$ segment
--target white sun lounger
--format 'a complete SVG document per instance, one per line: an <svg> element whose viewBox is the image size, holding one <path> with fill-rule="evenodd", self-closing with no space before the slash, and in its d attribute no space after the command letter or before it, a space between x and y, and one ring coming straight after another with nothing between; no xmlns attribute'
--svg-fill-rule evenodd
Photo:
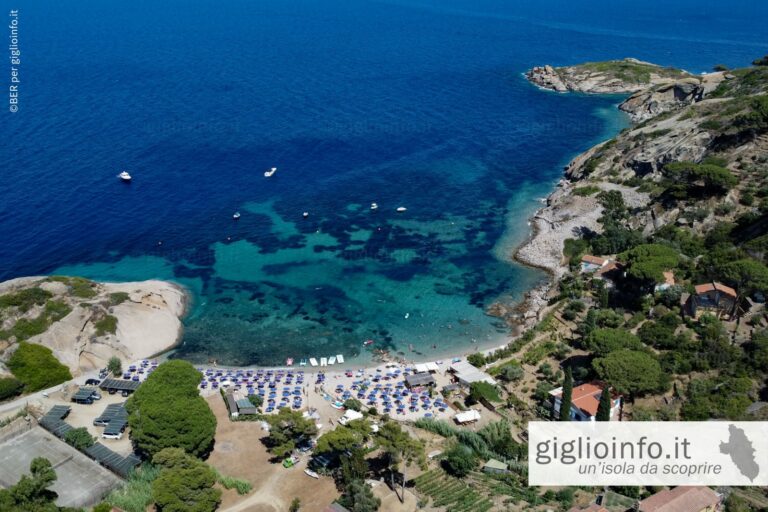
<svg viewBox="0 0 768 512"><path fill-rule="evenodd" d="M330 365L334 365L336 361L336 357L335 356L331 356L328 360L328 364Z"/></svg>
<svg viewBox="0 0 768 512"><path fill-rule="evenodd" d="M336 359L339 364L343 364L345 361L343 355L339 354L336 357Z"/></svg>
<svg viewBox="0 0 768 512"><path fill-rule="evenodd" d="M309 361L312 367L318 366L318 363L316 359L314 358L310 358Z"/></svg>
<svg viewBox="0 0 768 512"><path fill-rule="evenodd" d="M323 357L321 357L320 362L320 366L323 367L328 365L328 361L327 358Z"/></svg>

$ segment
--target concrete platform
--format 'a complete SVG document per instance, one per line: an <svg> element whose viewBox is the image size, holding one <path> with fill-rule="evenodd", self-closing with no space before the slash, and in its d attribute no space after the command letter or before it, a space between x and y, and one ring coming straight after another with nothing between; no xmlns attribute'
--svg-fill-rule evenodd
<svg viewBox="0 0 768 512"><path fill-rule="evenodd" d="M57 505L71 507L87 507L99 502L104 495L122 482L118 477L75 449L39 427L35 427L30 430L0 444L0 486L8 487L18 482L23 474L28 474L31 461L36 457L45 457L50 461L58 477L51 489L58 493Z"/></svg>

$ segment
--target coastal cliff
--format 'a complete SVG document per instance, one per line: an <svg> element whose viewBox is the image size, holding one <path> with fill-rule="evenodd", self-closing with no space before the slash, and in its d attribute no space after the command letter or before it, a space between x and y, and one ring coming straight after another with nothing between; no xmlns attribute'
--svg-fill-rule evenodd
<svg viewBox="0 0 768 512"><path fill-rule="evenodd" d="M185 291L177 285L161 281L151 281L120 283L97 283L83 278L54 276L50 277L23 277L0 283L0 361L7 361L21 340L42 345L51 349L56 358L70 369L73 375L103 367L111 357L116 356L125 361L147 358L172 348L180 338L182 330L181 319L185 313L187 299Z"/></svg>
<svg viewBox="0 0 768 512"><path fill-rule="evenodd" d="M618 191L631 214L623 229L649 237L666 225L685 228L700 236L717 225L760 212L753 203L755 192L760 186L760 173L768 159L768 67L755 67L694 77L686 73L629 59L562 68L538 67L525 74L532 83L552 90L597 93L632 93L618 108L630 114L634 123L613 139L600 143L574 158L565 168L565 176L532 220L533 232L529 240L517 249L514 257L525 264L547 270L556 280L568 273L568 258L563 254L566 239L593 238L603 232L601 192ZM550 284L529 294L526 308L537 311L544 307ZM639 73L617 76L618 64L625 63L653 69L638 80ZM688 191L681 189L681 180L689 180ZM719 188L724 190L713 194L703 192ZM677 170L672 164L684 167Z"/></svg>

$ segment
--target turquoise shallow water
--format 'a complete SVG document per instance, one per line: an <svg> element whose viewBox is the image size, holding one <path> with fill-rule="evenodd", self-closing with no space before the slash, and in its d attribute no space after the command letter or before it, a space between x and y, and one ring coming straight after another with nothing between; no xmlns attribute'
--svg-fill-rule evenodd
<svg viewBox="0 0 768 512"><path fill-rule="evenodd" d="M766 6L683 0L672 6L652 0L639 9L630 3L544 1L533 5L495 0L313 1L193 1L73 2L25 1L21 20L24 29L21 110L0 124L0 161L0 278L43 273L77 274L104 280L172 279L186 285L194 295L183 343L174 356L226 364L280 364L286 359L344 354L350 361L367 362L374 347L426 359L497 343L507 331L483 311L493 300L517 300L544 276L508 261L512 248L527 236L527 219L550 190L570 157L617 132L626 121L614 110L619 98L553 94L531 87L520 74L532 66L631 56L701 72L718 63L742 66L764 51ZM114 178L123 167L132 171L134 182L126 187ZM262 177L270 166L280 167L274 178ZM365 339L377 342L364 350Z"/></svg>

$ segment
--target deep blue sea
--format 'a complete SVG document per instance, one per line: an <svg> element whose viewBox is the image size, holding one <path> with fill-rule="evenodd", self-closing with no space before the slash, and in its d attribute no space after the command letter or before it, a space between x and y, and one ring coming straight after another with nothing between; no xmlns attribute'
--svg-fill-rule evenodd
<svg viewBox="0 0 768 512"><path fill-rule="evenodd" d="M739 67L768 52L768 2L711 0L645 1L548 0L535 2L504 0L226 0L0 0L2 7L19 10L20 109L12 115L4 102L0 135L0 278L53 273L77 274L103 280L175 279L195 294L178 356L200 361L215 359L224 364L272 364L295 358L341 355L364 363L374 347L425 359L497 343L508 331L483 311L494 300L515 300L543 278L541 273L509 262L513 247L528 235L527 219L551 188L570 157L620 130L627 122L614 109L620 98L554 94L531 87L520 74L535 64L558 65L630 56L701 73L720 63ZM115 175L127 168L134 183L122 184ZM279 171L269 180L262 173L274 165ZM9 82L7 60L0 77Z"/></svg>

